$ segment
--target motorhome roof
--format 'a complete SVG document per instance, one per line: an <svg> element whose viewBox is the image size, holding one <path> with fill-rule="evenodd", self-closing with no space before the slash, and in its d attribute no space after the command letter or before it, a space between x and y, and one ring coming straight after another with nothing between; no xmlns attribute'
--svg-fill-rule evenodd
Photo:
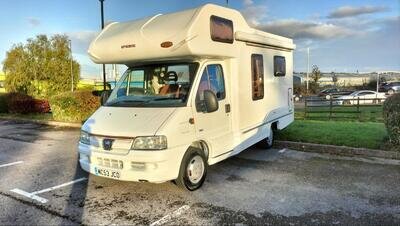
<svg viewBox="0 0 400 226"><path fill-rule="evenodd" d="M91 43L88 52L92 60L96 63L115 63L130 64L140 61L163 59L169 59L188 58L195 56L227 58L236 56L238 53L238 48L233 48L226 43L213 41L210 37L210 20L211 16L216 16L227 19L232 21L233 25L234 39L233 43L229 45L235 46L239 42L243 42L283 49L290 51L295 48L292 39L272 34L251 28L240 13L236 10L211 4L206 5L196 8L163 15L159 14L154 16L132 21L124 22L115 22L108 25L103 30Z"/></svg>

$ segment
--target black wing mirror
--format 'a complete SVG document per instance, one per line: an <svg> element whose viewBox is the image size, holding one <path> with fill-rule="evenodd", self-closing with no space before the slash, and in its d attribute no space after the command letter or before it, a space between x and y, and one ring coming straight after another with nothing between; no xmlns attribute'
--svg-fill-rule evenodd
<svg viewBox="0 0 400 226"><path fill-rule="evenodd" d="M111 92L110 90L106 90L102 92L101 94L101 98L100 99L102 107L104 104L105 106L105 104L107 101L111 93Z"/></svg>
<svg viewBox="0 0 400 226"><path fill-rule="evenodd" d="M206 90L203 92L204 98L204 102L205 112L209 113L217 111L219 107L218 100L215 94L215 93L210 90Z"/></svg>

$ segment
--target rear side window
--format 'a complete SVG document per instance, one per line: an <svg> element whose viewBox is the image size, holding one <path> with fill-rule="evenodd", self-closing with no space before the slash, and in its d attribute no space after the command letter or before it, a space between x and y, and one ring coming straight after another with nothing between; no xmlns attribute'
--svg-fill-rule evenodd
<svg viewBox="0 0 400 226"><path fill-rule="evenodd" d="M285 76L286 72L286 66L285 57L281 56L274 56L274 76L278 77L283 76Z"/></svg>
<svg viewBox="0 0 400 226"><path fill-rule="evenodd" d="M202 102L204 99L204 94L203 94L205 90L210 90L214 92L218 100L221 100L225 98L226 92L225 94L224 77L222 67L221 65L217 64L211 64L213 65L208 65L204 70L202 74L199 86L197 91L196 98L196 110L199 112L203 111L202 110Z"/></svg>
<svg viewBox="0 0 400 226"><path fill-rule="evenodd" d="M226 43L233 43L233 22L230 20L220 17L214 16L214 15L210 17L210 27L211 39L214 41Z"/></svg>
<svg viewBox="0 0 400 226"><path fill-rule="evenodd" d="M254 100L258 100L263 98L264 96L264 79L263 60L263 56L259 54L252 54L251 57L251 67L252 73L251 71L252 81L252 99Z"/></svg>

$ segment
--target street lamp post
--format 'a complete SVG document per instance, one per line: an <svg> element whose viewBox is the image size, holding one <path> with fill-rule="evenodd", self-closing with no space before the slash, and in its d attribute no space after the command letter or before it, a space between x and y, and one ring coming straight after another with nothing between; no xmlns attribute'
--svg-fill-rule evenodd
<svg viewBox="0 0 400 226"><path fill-rule="evenodd" d="M104 0L99 0L101 5L101 27L103 30L104 26L104 8L103 6ZM103 89L105 92L106 88L106 77L105 64L102 65L103 71Z"/></svg>
<svg viewBox="0 0 400 226"><path fill-rule="evenodd" d="M377 75L377 79L376 88L376 92L379 92L379 84L380 76L378 71Z"/></svg>
<svg viewBox="0 0 400 226"><path fill-rule="evenodd" d="M72 44L71 40L67 40L69 41L70 58L70 66L71 82L71 92L75 91L74 90L74 85L73 70L73 66L72 51Z"/></svg>
<svg viewBox="0 0 400 226"><path fill-rule="evenodd" d="M307 48L307 68L306 83L306 90L308 96L309 90L309 48Z"/></svg>

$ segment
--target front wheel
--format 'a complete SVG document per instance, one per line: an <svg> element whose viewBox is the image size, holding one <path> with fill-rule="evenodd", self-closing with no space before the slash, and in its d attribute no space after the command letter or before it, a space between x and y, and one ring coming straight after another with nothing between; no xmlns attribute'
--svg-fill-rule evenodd
<svg viewBox="0 0 400 226"><path fill-rule="evenodd" d="M190 147L187 151L184 156L181 164L178 178L175 180L176 184L180 187L188 190L193 191L201 187L205 180L208 166L204 152L201 149Z"/></svg>

